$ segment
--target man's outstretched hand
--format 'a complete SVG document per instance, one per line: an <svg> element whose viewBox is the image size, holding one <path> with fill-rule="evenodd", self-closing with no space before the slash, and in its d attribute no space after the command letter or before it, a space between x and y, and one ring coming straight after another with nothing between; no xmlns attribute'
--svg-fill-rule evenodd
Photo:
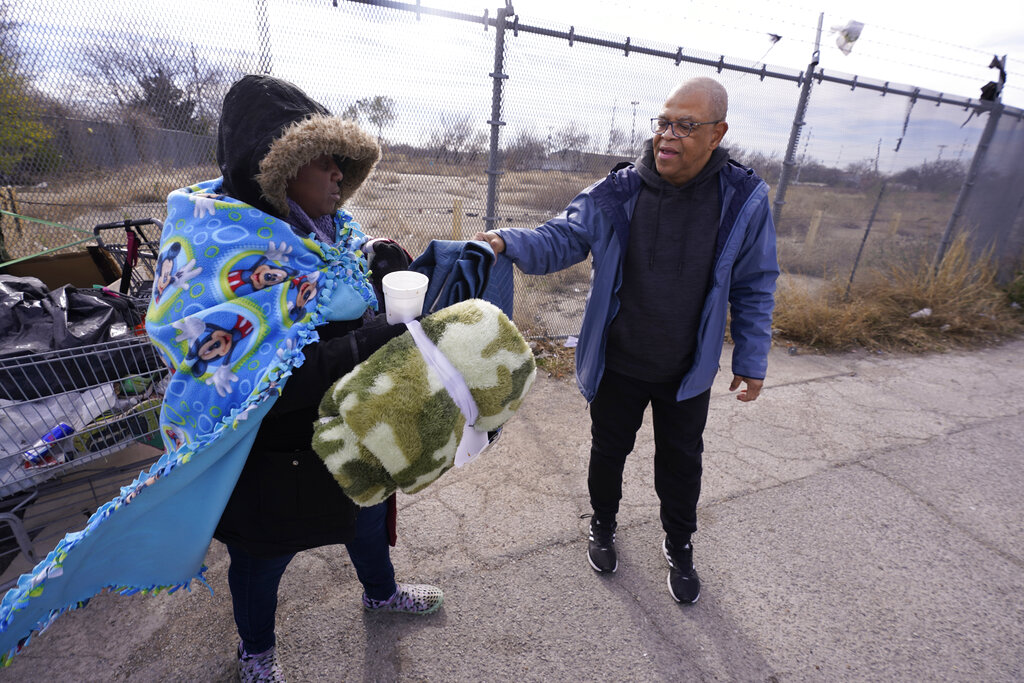
<svg viewBox="0 0 1024 683"><path fill-rule="evenodd" d="M495 233L489 232L477 232L473 238L474 240L487 242L489 244L496 256L504 251L505 247L505 243L501 237Z"/></svg>
<svg viewBox="0 0 1024 683"><path fill-rule="evenodd" d="M757 399L763 387L763 380L750 378L734 375L733 379L729 387L729 391L734 391L740 387L741 383L745 383L747 386L736 395L738 400L746 402L753 401Z"/></svg>

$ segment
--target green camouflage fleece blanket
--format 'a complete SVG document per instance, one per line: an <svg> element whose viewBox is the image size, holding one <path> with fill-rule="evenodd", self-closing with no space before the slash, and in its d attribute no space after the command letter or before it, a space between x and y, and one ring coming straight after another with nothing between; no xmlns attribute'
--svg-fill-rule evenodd
<svg viewBox="0 0 1024 683"><path fill-rule="evenodd" d="M325 395L319 409L321 418L315 427L313 447L349 497L365 507L383 501L398 488L411 494L431 484L453 465L466 420L435 368L426 361L409 330L386 344L342 378ZM530 348L512 322L496 306L479 299L471 299L443 309L420 320L421 330L461 375L479 411L472 428L479 432L494 431L514 415L535 377L535 363Z"/></svg>

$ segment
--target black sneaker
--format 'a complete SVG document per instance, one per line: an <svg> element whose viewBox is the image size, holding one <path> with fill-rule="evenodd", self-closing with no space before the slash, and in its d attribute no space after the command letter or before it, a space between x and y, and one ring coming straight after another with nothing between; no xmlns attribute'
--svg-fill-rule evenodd
<svg viewBox="0 0 1024 683"><path fill-rule="evenodd" d="M614 520L610 522L605 522L593 517L591 521L587 556L590 564L594 570L600 573L614 573L617 568L617 555L614 543L617 524Z"/></svg>
<svg viewBox="0 0 1024 683"><path fill-rule="evenodd" d="M663 551L670 567L667 582L670 593L677 602L693 604L698 601L700 594L700 579L693 565L692 558L693 553L692 544L688 543L680 548L675 548L667 538L663 543Z"/></svg>

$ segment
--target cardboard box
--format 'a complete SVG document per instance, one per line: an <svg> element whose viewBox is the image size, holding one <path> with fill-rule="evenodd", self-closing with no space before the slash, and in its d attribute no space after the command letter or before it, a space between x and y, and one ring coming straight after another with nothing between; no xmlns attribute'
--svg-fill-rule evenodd
<svg viewBox="0 0 1024 683"><path fill-rule="evenodd" d="M89 246L86 251L34 257L3 268L1 273L21 277L31 276L40 279L51 291L67 284L82 288L89 288L95 285L106 285L119 280L121 273L117 265L105 251L95 246Z"/></svg>

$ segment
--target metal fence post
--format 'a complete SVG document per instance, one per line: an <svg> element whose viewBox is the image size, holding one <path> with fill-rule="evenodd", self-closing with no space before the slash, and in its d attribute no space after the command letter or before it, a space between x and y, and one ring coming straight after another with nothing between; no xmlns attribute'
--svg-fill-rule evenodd
<svg viewBox="0 0 1024 683"><path fill-rule="evenodd" d="M1003 106L997 95L989 111L989 116L954 206L953 210L942 237L934 261L934 268L938 269L951 242L953 233L961 215L966 202L976 181L979 170L983 162L995 133Z"/></svg>
<svg viewBox="0 0 1024 683"><path fill-rule="evenodd" d="M257 0L257 20L260 49L259 66L259 73L267 75L271 74L272 70L272 58L270 46L270 36L268 19L267 14L266 0Z"/></svg>
<svg viewBox="0 0 1024 683"><path fill-rule="evenodd" d="M500 127L506 124L501 119L503 81L509 77L503 73L504 42L506 27L506 17L513 9L507 5L498 9L495 25L496 30L494 68L490 75L493 79L492 94L492 110L489 122L491 129L487 175L488 177L486 214L484 218L486 231L492 229L497 221L496 210L498 195L498 178L502 174L499 147Z"/></svg>
<svg viewBox="0 0 1024 683"><path fill-rule="evenodd" d="M820 49L820 40L824 13L820 13L819 18L814 52L803 79L801 90L784 161L782 165L778 187L776 191L773 212L773 218L775 225L779 224L782 208L785 203L785 195L796 163L795 158L801 130L805 123L804 118L809 98L812 77L819 61Z"/></svg>
<svg viewBox="0 0 1024 683"><path fill-rule="evenodd" d="M857 252L846 289L844 295L844 301L848 301L856 272L867 240L877 216L878 210L883 199L888 183L888 181L883 181L870 216L868 223Z"/></svg>

